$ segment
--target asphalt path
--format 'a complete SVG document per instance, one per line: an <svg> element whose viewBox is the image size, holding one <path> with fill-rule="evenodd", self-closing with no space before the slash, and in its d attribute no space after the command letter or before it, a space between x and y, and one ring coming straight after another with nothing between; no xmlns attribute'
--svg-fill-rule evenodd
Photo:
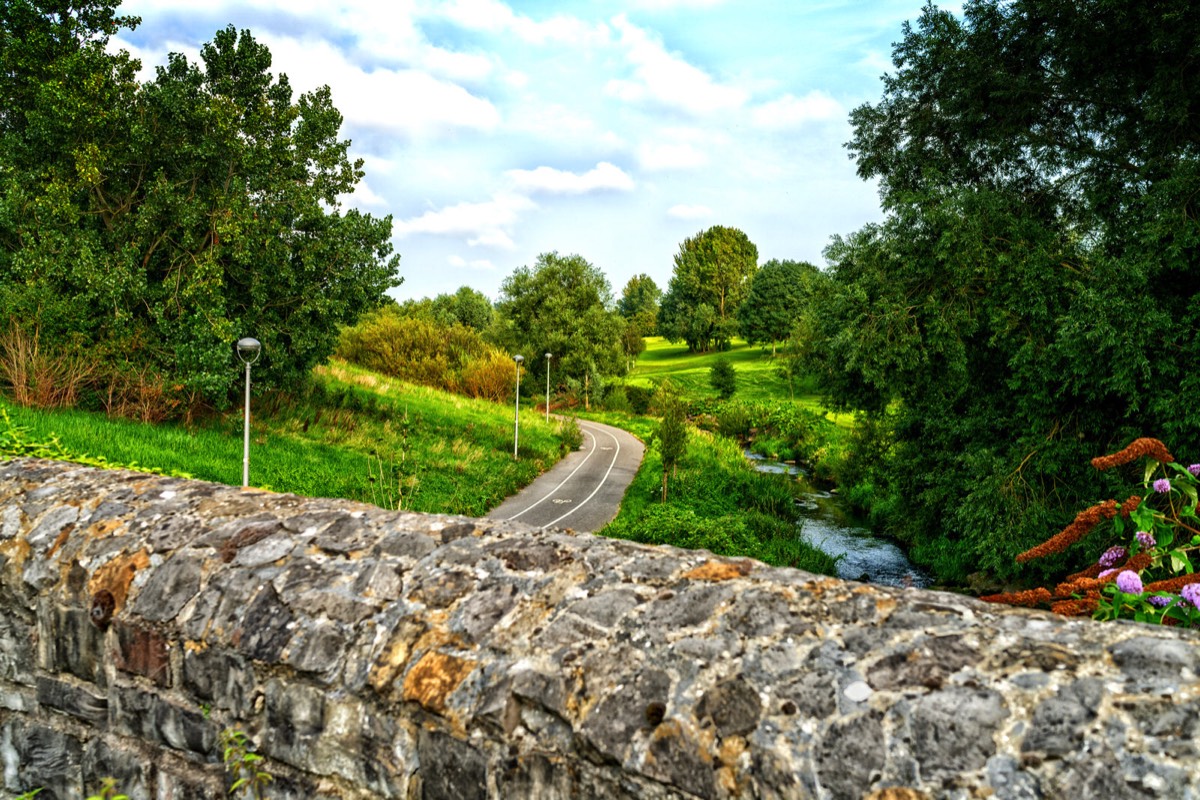
<svg viewBox="0 0 1200 800"><path fill-rule="evenodd" d="M627 431L590 421L580 420L578 424L583 436L583 443L578 450L569 454L519 493L509 498L484 516L491 519L517 521L535 526L568 529L580 532L593 532L600 529L616 516L625 492L641 463L645 446Z"/></svg>

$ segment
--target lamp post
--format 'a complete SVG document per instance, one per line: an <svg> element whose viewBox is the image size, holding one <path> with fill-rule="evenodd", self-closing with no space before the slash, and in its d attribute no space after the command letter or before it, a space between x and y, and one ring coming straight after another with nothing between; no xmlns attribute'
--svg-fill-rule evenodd
<svg viewBox="0 0 1200 800"><path fill-rule="evenodd" d="M519 421L519 401L520 379L520 366L524 359L522 355L518 354L513 356L515 364L516 372L516 392L515 403L514 426L514 444L513 455L515 461L518 457Z"/></svg>
<svg viewBox="0 0 1200 800"><path fill-rule="evenodd" d="M250 405L251 365L257 361L261 353L262 344L257 340L251 337L246 337L239 340L236 344L236 348L239 359L245 364L245 400L244 425L243 487L248 487L249 473L250 419Z"/></svg>
<svg viewBox="0 0 1200 800"><path fill-rule="evenodd" d="M546 422L549 423L550 397L550 367L552 354L548 352L545 353L546 363Z"/></svg>

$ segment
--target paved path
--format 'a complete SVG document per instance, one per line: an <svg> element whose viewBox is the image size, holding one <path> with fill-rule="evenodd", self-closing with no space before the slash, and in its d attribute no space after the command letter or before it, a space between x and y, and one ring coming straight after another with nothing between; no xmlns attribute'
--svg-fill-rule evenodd
<svg viewBox="0 0 1200 800"><path fill-rule="evenodd" d="M616 516L623 496L641 462L644 450L643 444L625 430L581 419L578 423L584 440L580 449L570 454L524 489L483 516L490 519L518 521L539 527L567 528L581 532L593 532L600 529Z"/></svg>

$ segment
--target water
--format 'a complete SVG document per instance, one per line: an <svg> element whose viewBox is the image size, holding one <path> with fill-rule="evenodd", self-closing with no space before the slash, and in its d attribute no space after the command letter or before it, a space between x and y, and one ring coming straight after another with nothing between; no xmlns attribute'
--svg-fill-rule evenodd
<svg viewBox="0 0 1200 800"><path fill-rule="evenodd" d="M834 495L811 486L807 481L804 471L797 466L769 460L760 455L747 452L746 456L759 472L788 476L799 482L800 492L797 502L801 514L800 536L808 543L833 556L842 556L838 563L838 577L883 585L925 587L931 584L930 576L910 562L900 548L892 542L881 539L841 509Z"/></svg>

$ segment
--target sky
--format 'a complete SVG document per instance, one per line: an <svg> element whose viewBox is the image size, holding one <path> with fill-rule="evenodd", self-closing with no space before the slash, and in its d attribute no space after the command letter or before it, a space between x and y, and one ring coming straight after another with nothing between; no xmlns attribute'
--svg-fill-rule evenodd
<svg viewBox="0 0 1200 800"><path fill-rule="evenodd" d="M141 59L145 79L175 51L197 62L201 46L227 25L248 30L273 53L272 73L285 73L297 94L328 84L354 158L362 159L366 177L342 203L379 217L390 215L403 284L390 292L398 299L430 297L469 285L496 300L505 278L543 253L579 254L605 273L617 298L632 275L646 273L665 291L681 241L716 224L741 229L758 248L760 264L771 258L825 263L821 254L834 234L847 234L881 218L876 184L860 179L844 145L850 138L849 112L863 103L878 101L901 25L918 17L923 0L553 0L127 0L119 12L143 18L136 30L122 30L112 43Z"/></svg>

